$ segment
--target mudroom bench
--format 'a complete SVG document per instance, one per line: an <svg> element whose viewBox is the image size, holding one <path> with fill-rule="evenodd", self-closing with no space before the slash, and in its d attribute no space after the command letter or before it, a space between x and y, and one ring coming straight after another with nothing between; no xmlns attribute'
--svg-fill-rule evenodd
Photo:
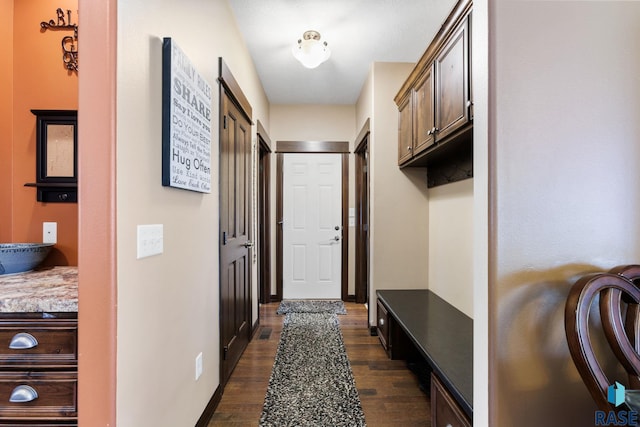
<svg viewBox="0 0 640 427"><path fill-rule="evenodd" d="M469 317L429 290L377 290L377 333L382 344L390 358L424 362L430 372L430 388L432 415L432 425L471 426L473 413L473 320Z"/></svg>

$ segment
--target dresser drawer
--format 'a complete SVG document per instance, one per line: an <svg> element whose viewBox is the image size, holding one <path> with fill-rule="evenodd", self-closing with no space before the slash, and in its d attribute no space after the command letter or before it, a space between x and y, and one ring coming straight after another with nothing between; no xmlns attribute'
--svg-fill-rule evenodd
<svg viewBox="0 0 640 427"><path fill-rule="evenodd" d="M389 351L389 316L387 311L383 304L379 300L377 303L377 333L382 345L387 352Z"/></svg>
<svg viewBox="0 0 640 427"><path fill-rule="evenodd" d="M39 367L52 366L58 367L73 366L77 365L77 320L58 320L54 321L32 320L21 320L16 322L6 321L0 322L0 364L5 368L26 368L34 365Z"/></svg>
<svg viewBox="0 0 640 427"><path fill-rule="evenodd" d="M471 427L471 423L441 382L439 380L436 375L432 374L431 379L431 400L432 422L432 427Z"/></svg>
<svg viewBox="0 0 640 427"><path fill-rule="evenodd" d="M77 417L77 372L20 372L10 373L2 372L0 376L0 424L5 420L43 419L52 420L66 420ZM15 400L23 400L15 402L10 402L13 393Z"/></svg>

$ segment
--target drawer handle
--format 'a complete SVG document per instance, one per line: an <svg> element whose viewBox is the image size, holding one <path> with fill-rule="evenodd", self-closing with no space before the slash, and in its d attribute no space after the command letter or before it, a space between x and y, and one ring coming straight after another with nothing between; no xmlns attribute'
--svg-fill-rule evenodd
<svg viewBox="0 0 640 427"><path fill-rule="evenodd" d="M384 326L385 323L384 318L380 318L378 323L379 323L380 326Z"/></svg>
<svg viewBox="0 0 640 427"><path fill-rule="evenodd" d="M453 427L452 424L451 425L450 423L445 426L446 427Z"/></svg>
<svg viewBox="0 0 640 427"><path fill-rule="evenodd" d="M10 397L9 402L14 403L23 403L30 402L38 398L38 394L36 390L32 387L27 385L18 385L12 392Z"/></svg>
<svg viewBox="0 0 640 427"><path fill-rule="evenodd" d="M9 345L9 349L28 349L35 348L38 344L37 339L32 335L28 333L17 333L12 339Z"/></svg>

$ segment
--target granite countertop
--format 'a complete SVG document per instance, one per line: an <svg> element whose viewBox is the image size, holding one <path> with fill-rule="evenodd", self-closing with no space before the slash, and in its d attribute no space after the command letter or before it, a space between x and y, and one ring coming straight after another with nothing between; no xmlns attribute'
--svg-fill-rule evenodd
<svg viewBox="0 0 640 427"><path fill-rule="evenodd" d="M38 269L30 272L8 275L0 275L0 312L5 313L61 312L77 312L78 306L77 267L64 266Z"/></svg>

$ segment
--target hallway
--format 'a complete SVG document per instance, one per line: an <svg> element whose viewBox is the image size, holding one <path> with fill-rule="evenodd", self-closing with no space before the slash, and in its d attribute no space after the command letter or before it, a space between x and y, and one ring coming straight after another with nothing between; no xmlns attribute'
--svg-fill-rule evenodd
<svg viewBox="0 0 640 427"><path fill-rule="evenodd" d="M367 309L363 304L345 303L348 314L339 316L342 333L368 427L382 426L430 426L430 409L428 397L420 390L415 376L407 369L404 361L389 360L376 336L370 336L367 326ZM256 426L261 415L263 403L281 333L283 316L275 314L279 303L260 304L260 327L241 358L226 387L220 403L208 426Z"/></svg>

